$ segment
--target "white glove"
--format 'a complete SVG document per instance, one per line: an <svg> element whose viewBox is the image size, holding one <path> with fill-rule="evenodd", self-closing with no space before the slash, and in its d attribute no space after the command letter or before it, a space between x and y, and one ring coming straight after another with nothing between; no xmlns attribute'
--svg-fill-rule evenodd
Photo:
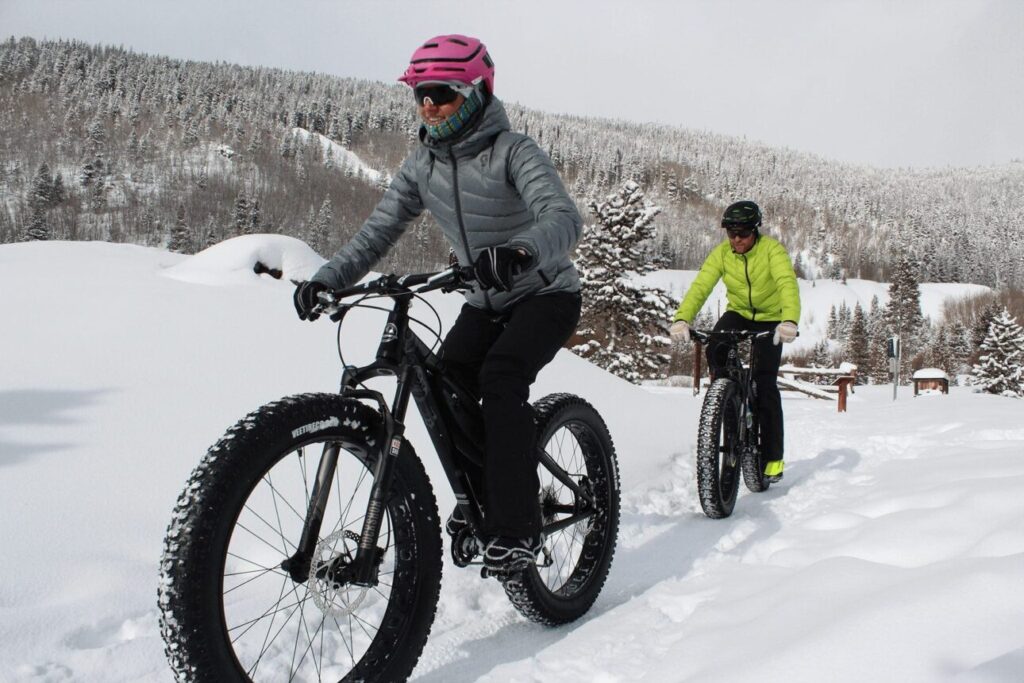
<svg viewBox="0 0 1024 683"><path fill-rule="evenodd" d="M798 328L795 322L789 321L784 321L777 325L773 338L773 344L778 346L781 342L786 343L790 343L794 341L798 334Z"/></svg>
<svg viewBox="0 0 1024 683"><path fill-rule="evenodd" d="M690 325L685 321L681 320L675 322L670 326L669 331L672 340L676 342L690 342Z"/></svg>

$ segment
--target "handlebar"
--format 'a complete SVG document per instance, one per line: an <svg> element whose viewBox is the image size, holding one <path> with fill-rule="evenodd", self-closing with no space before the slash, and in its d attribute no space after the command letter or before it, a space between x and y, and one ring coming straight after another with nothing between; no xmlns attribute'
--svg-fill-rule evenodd
<svg viewBox="0 0 1024 683"><path fill-rule="evenodd" d="M413 294L421 294L439 289L450 291L469 289L476 278L472 267L456 265L443 271L400 275L392 274L383 275L375 279L343 289L318 292L319 303L312 312L333 316L346 307L342 300L355 295L383 295L392 297Z"/></svg>
<svg viewBox="0 0 1024 683"><path fill-rule="evenodd" d="M723 337L737 342L747 339L754 339L774 335L774 330L759 331L743 330L701 330L691 327L690 334L697 340L704 344L708 343L712 337Z"/></svg>

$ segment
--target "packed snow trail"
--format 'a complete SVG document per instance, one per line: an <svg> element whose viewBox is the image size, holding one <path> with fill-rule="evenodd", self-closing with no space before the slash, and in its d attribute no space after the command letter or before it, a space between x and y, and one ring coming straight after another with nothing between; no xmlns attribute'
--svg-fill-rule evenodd
<svg viewBox="0 0 1024 683"><path fill-rule="evenodd" d="M1021 681L1024 661L1024 401L978 394L957 386L950 395L913 398L905 388L894 403L890 387L858 387L843 415L833 403L785 393L787 461L786 479L763 494L741 493L732 518L711 521L700 514L693 469L696 426L701 399L684 390L634 387L564 352L539 377L532 397L569 389L593 402L607 421L618 451L623 489L623 516L618 548L608 583L592 611L579 622L553 630L528 623L511 607L497 583L446 563L438 617L413 680L438 682L747 681ZM176 496L204 451L236 420L260 404L294 392L336 390L339 371L332 324L301 324L294 318L289 284L251 273L252 254L301 278L317 261L296 244L257 236L192 259L152 249L92 242L0 245L0 534L0 682L170 682L157 625L156 578L161 544ZM358 364L372 358L383 323L382 314L353 312L343 340ZM422 426L414 419L408 431L435 484L443 516L453 502ZM448 323L459 310L460 297L437 295L430 298Z"/></svg>

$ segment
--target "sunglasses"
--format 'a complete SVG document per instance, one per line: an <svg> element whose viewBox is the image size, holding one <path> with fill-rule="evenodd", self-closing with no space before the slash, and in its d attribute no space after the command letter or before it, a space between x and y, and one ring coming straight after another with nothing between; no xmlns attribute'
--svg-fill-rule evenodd
<svg viewBox="0 0 1024 683"><path fill-rule="evenodd" d="M748 228L728 228L726 229L729 239L744 239L748 238L753 234L753 230Z"/></svg>
<svg viewBox="0 0 1024 683"><path fill-rule="evenodd" d="M442 83L420 84L414 88L414 97L417 104L422 106L425 100L429 99L432 104L436 106L442 106L454 102L460 94L467 98L472 88L459 85L446 84Z"/></svg>

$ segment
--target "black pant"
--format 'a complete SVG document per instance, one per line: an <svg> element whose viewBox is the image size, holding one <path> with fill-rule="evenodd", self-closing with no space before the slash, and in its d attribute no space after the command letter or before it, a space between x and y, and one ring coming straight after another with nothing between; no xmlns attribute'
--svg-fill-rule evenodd
<svg viewBox="0 0 1024 683"><path fill-rule="evenodd" d="M533 409L528 402L530 386L541 369L550 362L575 329L580 317L581 299L577 293L555 293L524 299L510 311L497 315L466 304L442 345L440 357L448 371L464 386L482 399L485 433L485 459L483 473L484 534L520 538L536 536L541 528Z"/></svg>
<svg viewBox="0 0 1024 683"><path fill-rule="evenodd" d="M780 394L777 383L778 370L781 362L782 346L772 344L772 336L754 340L754 379L757 389L757 413L761 436L762 461L781 460L784 456L784 445L783 414ZM726 311L715 325L715 330L748 330L757 331L774 330L779 321L750 321L734 311ZM727 350L720 342L713 340L708 344L707 353L708 366L714 377L722 376Z"/></svg>

